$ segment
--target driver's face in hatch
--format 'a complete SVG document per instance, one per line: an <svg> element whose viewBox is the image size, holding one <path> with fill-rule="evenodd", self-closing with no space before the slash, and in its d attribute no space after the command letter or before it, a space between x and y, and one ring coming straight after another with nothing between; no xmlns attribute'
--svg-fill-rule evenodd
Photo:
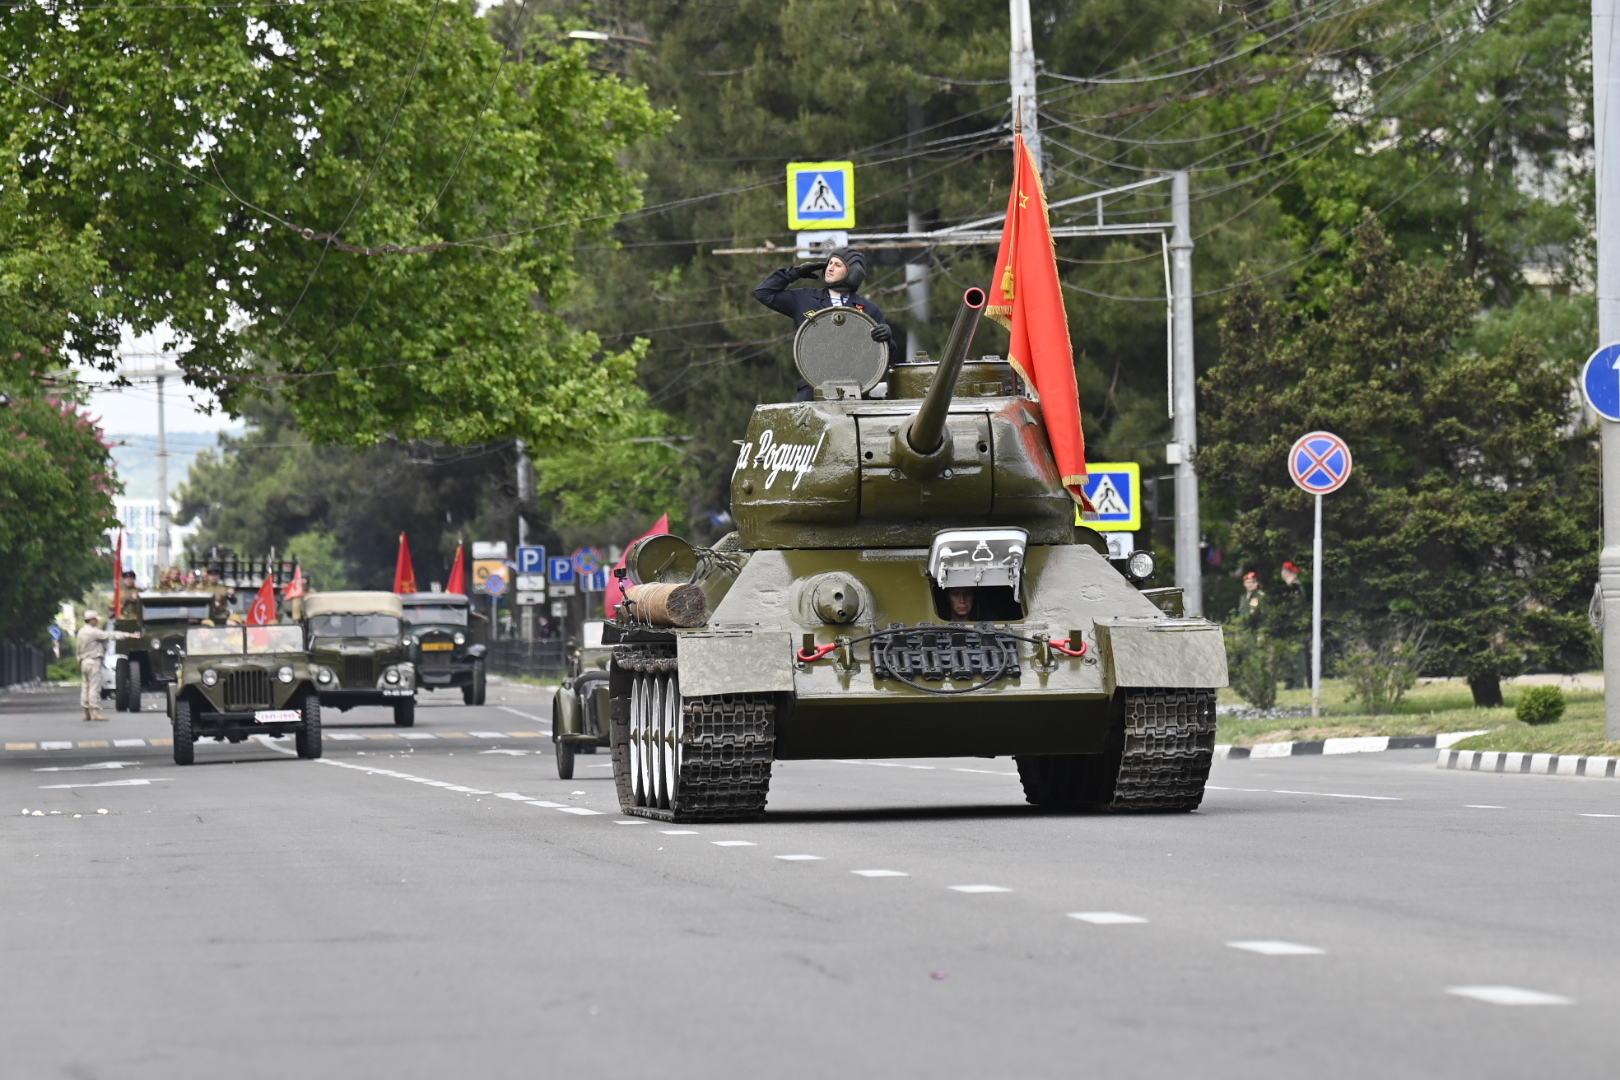
<svg viewBox="0 0 1620 1080"><path fill-rule="evenodd" d="M847 277L848 269L845 263L837 257L829 258L823 274L825 282L830 286L842 281Z"/></svg>
<svg viewBox="0 0 1620 1080"><path fill-rule="evenodd" d="M975 590L971 587L960 587L947 590L946 595L952 616L959 618L966 618L971 616L973 612L975 599Z"/></svg>

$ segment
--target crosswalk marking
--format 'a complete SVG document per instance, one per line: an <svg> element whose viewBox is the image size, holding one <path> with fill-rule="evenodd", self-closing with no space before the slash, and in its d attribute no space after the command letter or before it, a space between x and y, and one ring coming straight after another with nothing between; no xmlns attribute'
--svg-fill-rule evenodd
<svg viewBox="0 0 1620 1080"><path fill-rule="evenodd" d="M461 739L542 738L545 733L530 731L453 733L435 733L418 731L396 732L352 732L327 730L323 734L324 740L339 741L387 741L391 740L436 741ZM119 738L108 740L62 740L10 741L3 744L6 751L25 752L148 747L172 747L172 738Z"/></svg>

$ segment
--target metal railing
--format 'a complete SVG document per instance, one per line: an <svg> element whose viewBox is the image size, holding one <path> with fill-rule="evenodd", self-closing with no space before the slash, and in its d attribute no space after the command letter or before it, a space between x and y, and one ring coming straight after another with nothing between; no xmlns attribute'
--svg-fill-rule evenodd
<svg viewBox="0 0 1620 1080"><path fill-rule="evenodd" d="M509 676L552 677L567 672L566 645L562 640L523 641L519 640L505 640L488 643L487 669L490 673Z"/></svg>
<svg viewBox="0 0 1620 1080"><path fill-rule="evenodd" d="M46 651L37 647L12 643L0 643L0 689L41 682L46 678L47 660Z"/></svg>

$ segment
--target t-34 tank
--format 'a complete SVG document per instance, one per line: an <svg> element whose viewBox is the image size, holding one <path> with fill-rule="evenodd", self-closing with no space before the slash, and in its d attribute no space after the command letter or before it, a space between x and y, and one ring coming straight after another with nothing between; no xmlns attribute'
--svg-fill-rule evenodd
<svg viewBox="0 0 1620 1080"><path fill-rule="evenodd" d="M710 551L658 536L629 552L627 600L603 640L616 646L610 672L611 744L618 792L624 812L675 821L748 819L764 812L773 760L939 756L1013 756L1029 801L1046 807L1122 811L1187 811L1201 802L1213 752L1216 689L1228 681L1221 630L1203 619L1181 617L1177 590L1143 591L1108 559L1101 535L1080 526L1052 457L1040 409L1012 367L994 358L965 362L986 294L969 289L940 360L888 366L864 313L836 307L809 317L795 339L795 359L816 400L758 406L740 446L732 481L732 511L739 529Z"/></svg>

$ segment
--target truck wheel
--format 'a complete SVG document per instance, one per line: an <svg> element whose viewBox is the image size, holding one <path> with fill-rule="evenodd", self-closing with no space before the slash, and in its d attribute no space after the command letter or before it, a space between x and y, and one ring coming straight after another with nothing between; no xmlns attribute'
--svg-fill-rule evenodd
<svg viewBox="0 0 1620 1080"><path fill-rule="evenodd" d="M142 705L142 694L145 683L145 666L139 657L130 658L126 710L132 713L140 713Z"/></svg>
<svg viewBox="0 0 1620 1080"><path fill-rule="evenodd" d="M311 694L305 698L302 710L302 720L295 732L295 744L298 758L317 759L322 756L321 707L317 694Z"/></svg>
<svg viewBox="0 0 1620 1080"><path fill-rule="evenodd" d="M554 743L556 758L558 777L563 780L572 780L574 773L574 761L575 753L572 744L559 740Z"/></svg>
<svg viewBox="0 0 1620 1080"><path fill-rule="evenodd" d="M175 705L172 725L173 731L173 757L176 765L191 765L194 761L194 750L196 738L193 725L192 706L189 701L178 701Z"/></svg>
<svg viewBox="0 0 1620 1080"><path fill-rule="evenodd" d="M114 695L115 711L128 711L128 706L130 682L130 663L128 657L120 656L115 660L115 688Z"/></svg>
<svg viewBox="0 0 1620 1080"><path fill-rule="evenodd" d="M396 700L393 706L394 720L395 726L407 728L414 726L415 714L415 701L413 697Z"/></svg>
<svg viewBox="0 0 1620 1080"><path fill-rule="evenodd" d="M473 705L482 706L486 703L486 662L481 659L474 661L472 689L472 700L468 703Z"/></svg>

